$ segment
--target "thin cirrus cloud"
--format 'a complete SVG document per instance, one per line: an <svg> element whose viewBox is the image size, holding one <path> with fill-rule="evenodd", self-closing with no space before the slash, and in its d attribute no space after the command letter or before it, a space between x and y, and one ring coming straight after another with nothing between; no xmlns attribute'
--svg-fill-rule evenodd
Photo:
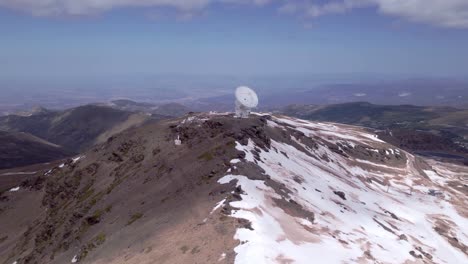
<svg viewBox="0 0 468 264"><path fill-rule="evenodd" d="M36 16L52 16L71 15L82 16L105 12L116 8L133 7L172 7L182 11L194 10L201 9L210 4L211 0L0 0L0 6L26 12Z"/></svg>
<svg viewBox="0 0 468 264"><path fill-rule="evenodd" d="M278 11L281 13L298 15L310 19L322 16L345 13L362 8L375 8L378 13L420 23L428 24L441 27L468 28L468 0L336 0L328 1L306 0L193 0L0 0L0 7L18 10L37 16L58 16L75 15L79 16L103 13L113 9L129 7L171 7L183 13L197 12L214 4L245 4L258 6L279 5Z"/></svg>
<svg viewBox="0 0 468 264"><path fill-rule="evenodd" d="M262 6L268 4L272 0L0 0L0 7L5 7L26 12L36 16L55 16L70 15L81 16L105 12L116 8L135 7L169 7L174 8L182 12L190 12L200 10L214 3L231 4L250 4L258 6Z"/></svg>
<svg viewBox="0 0 468 264"><path fill-rule="evenodd" d="M334 14L339 14L349 12L356 9L365 8L375 8L380 13L384 15L388 15L405 19L414 22L423 23L441 27L468 28L468 0L344 0L330 1L321 4L316 1L299 0L297 1L288 1L279 8L279 13L290 14L297 14L311 18Z"/></svg>

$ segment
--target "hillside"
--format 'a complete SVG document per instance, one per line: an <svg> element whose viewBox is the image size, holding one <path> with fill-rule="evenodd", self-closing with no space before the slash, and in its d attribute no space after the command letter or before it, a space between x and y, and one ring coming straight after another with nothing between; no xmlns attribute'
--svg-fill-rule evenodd
<svg viewBox="0 0 468 264"><path fill-rule="evenodd" d="M312 260L322 263L461 263L468 262L467 168L418 157L382 141L377 136L358 127L327 123L311 122L280 116L257 115L247 119L238 119L222 114L197 114L182 118L150 123L124 132L58 166L39 171L13 188L5 189L0 196L0 263L283 263L308 263ZM173 144L178 135L182 145Z"/></svg>
<svg viewBox="0 0 468 264"><path fill-rule="evenodd" d="M150 117L146 115L119 110L103 106L87 105L62 111L46 111L33 115L28 116L12 115L0 117L0 130L12 132L25 132L58 145L71 152L78 152L83 151L97 143L102 142L102 135L105 133L110 136L132 126L141 124L147 121Z"/></svg>
<svg viewBox="0 0 468 264"><path fill-rule="evenodd" d="M0 131L0 169L4 169L24 166L27 165L46 162L60 159L75 154L61 148L61 147L26 133L13 133Z"/></svg>
<svg viewBox="0 0 468 264"><path fill-rule="evenodd" d="M468 111L456 108L442 107L426 107L407 105L394 106L388 105L376 105L364 102L358 102L323 106L309 105L292 105L280 110L284 114L309 120L320 121L336 122L353 125L363 126L382 130L381 134L388 141L408 151L430 151L436 153L458 156L468 161Z"/></svg>

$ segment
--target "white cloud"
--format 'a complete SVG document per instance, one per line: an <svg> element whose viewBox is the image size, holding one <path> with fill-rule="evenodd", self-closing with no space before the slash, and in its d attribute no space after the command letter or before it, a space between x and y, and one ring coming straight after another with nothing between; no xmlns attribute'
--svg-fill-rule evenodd
<svg viewBox="0 0 468 264"><path fill-rule="evenodd" d="M448 27L453 27L468 28L468 0L375 0L381 13L403 17L409 20L419 22L427 23L439 26Z"/></svg>
<svg viewBox="0 0 468 264"><path fill-rule="evenodd" d="M368 95L365 93L355 93L354 96L359 97L364 97Z"/></svg>
<svg viewBox="0 0 468 264"><path fill-rule="evenodd" d="M234 3L242 3L259 5L263 5L269 3L269 0L0 0L0 7L4 7L22 11L38 16L82 15L87 15L105 12L116 8L131 7L171 7L185 12L193 10L199 10L215 2Z"/></svg>
<svg viewBox="0 0 468 264"><path fill-rule="evenodd" d="M428 24L443 27L468 28L468 0L336 0L321 2L314 0L289 0L281 2L285 3L277 9L280 13L300 15L307 18L311 18L333 14L340 14L361 8L374 8L378 13L404 19L409 21ZM0 7L18 10L38 16L47 16L86 15L103 13L116 8L133 7L147 7L151 8L170 7L180 11L184 14L191 14L216 3L227 4L246 4L260 6L265 6L280 0L0 0Z"/></svg>
<svg viewBox="0 0 468 264"><path fill-rule="evenodd" d="M408 92L401 92L397 95L400 97L407 97L412 95L412 93Z"/></svg>
<svg viewBox="0 0 468 264"><path fill-rule="evenodd" d="M139 1L125 0L0 0L0 6L27 12L37 16L77 15L85 15L104 12L115 8L129 6L143 7L146 6L169 6L181 9L188 9L205 6L207 0L194 0L190 1L178 0L143 0Z"/></svg>
<svg viewBox="0 0 468 264"><path fill-rule="evenodd" d="M300 1L288 2L279 8L279 13L297 13L302 12L303 15L310 18L334 14L339 14L360 8L376 8L379 13L386 15L403 18L410 21L428 24L443 27L468 28L468 0L339 0L318 4L314 1L298 0Z"/></svg>
<svg viewBox="0 0 468 264"><path fill-rule="evenodd" d="M287 14L303 12L307 17L317 17L332 14L337 14L344 13L348 11L356 8L365 7L372 5L373 0L344 0L328 1L327 3L319 4L315 3L318 1L308 0L299 0L295 1L289 1L278 8L280 13L287 13Z"/></svg>
<svg viewBox="0 0 468 264"><path fill-rule="evenodd" d="M231 3L238 4L253 4L258 6L262 6L270 3L274 0L215 0L210 2L214 2Z"/></svg>

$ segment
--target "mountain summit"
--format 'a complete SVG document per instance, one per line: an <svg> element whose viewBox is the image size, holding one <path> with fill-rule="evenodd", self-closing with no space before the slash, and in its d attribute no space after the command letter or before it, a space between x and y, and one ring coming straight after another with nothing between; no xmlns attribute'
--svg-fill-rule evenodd
<svg viewBox="0 0 468 264"><path fill-rule="evenodd" d="M235 119L232 114L200 113L180 118L151 123L125 131L56 167L40 172L17 186L11 186L0 194L0 263L313 263L468 263L468 240L467 167L420 158L383 141L371 132L354 126L312 122L287 117L256 114L246 119Z"/></svg>

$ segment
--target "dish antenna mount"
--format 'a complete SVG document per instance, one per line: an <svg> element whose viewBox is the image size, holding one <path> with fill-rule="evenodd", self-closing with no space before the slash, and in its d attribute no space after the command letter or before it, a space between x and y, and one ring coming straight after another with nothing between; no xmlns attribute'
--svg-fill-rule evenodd
<svg viewBox="0 0 468 264"><path fill-rule="evenodd" d="M235 95L236 99L235 103L236 117L244 118L248 118L248 117L250 113L253 108L257 107L258 103L258 98L257 94L253 90L248 87L244 86L243 86L236 88Z"/></svg>

